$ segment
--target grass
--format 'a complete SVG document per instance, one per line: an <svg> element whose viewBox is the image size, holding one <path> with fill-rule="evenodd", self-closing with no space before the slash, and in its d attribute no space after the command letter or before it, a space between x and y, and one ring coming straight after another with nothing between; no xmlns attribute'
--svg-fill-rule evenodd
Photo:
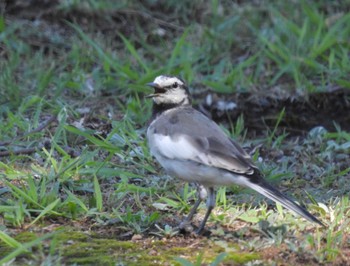
<svg viewBox="0 0 350 266"><path fill-rule="evenodd" d="M246 92L278 98L282 94L308 96L312 93L350 88L349 50L350 16L344 12L346 3L335 1L331 3L304 1L300 3L273 1L244 2L199 1L196 5L191 1L142 2L136 1L82 1L78 0L38 7L44 14L39 18L20 7L9 4L0 16L0 157L0 218L0 263L51 263L67 261L55 238L55 230L49 226L78 224L81 230L100 232L100 237L130 240L133 236L174 238L173 230L181 216L187 214L195 198L195 188L170 180L151 157L145 139L145 128L151 112L151 102L143 97L151 91L144 84L163 72L178 75L188 81L195 96L209 88L223 97ZM319 229L277 206L277 210L271 209L269 202L245 189L232 187L218 189L217 207L209 220L213 242L223 238L225 247L209 259L200 254L178 259L180 265L189 265L229 263L230 251L241 250L254 253L251 260L266 263L270 260L278 260L278 255L271 258L268 250L277 249L277 254L290 254L292 262L343 264L348 262L350 209L348 190L350 134L337 125L331 131L321 127L313 128L307 135L296 138L281 130L286 110L282 108L276 116L274 126L254 133L247 130L244 116L222 125L230 135L241 142L248 150L253 147L252 156L270 181L285 189L327 224L327 229ZM37 238L15 240L21 230L35 232ZM39 259L31 257L31 252L40 254ZM202 99L195 97L196 105ZM238 247L230 247L237 242Z"/></svg>

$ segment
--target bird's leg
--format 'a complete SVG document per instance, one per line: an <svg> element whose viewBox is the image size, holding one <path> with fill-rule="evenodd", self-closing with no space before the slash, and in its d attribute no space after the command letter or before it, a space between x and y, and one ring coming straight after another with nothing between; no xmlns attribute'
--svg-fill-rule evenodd
<svg viewBox="0 0 350 266"><path fill-rule="evenodd" d="M199 227L196 231L197 234L200 234L204 228L207 221L209 217L212 210L214 209L216 202L215 192L213 187L209 187L208 190L207 207L207 211L204 218L201 223Z"/></svg>
<svg viewBox="0 0 350 266"><path fill-rule="evenodd" d="M179 228L181 229L185 229L185 231L189 231L191 230L186 230L186 228L192 220L192 219L198 208L200 204L207 196L207 191L205 187L201 185L197 184L197 190L198 198L191 210L187 217L180 223Z"/></svg>

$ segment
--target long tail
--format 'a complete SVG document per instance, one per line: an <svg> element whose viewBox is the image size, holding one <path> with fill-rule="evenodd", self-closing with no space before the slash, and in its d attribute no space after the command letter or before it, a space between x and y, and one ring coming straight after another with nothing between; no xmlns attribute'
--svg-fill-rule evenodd
<svg viewBox="0 0 350 266"><path fill-rule="evenodd" d="M266 182L262 177L256 175L260 174L256 173L255 172L254 176L246 176L248 182L244 185L256 191L274 201L279 203L286 208L293 211L308 220L316 223L324 227L325 225L314 216L305 209L284 195L279 191Z"/></svg>

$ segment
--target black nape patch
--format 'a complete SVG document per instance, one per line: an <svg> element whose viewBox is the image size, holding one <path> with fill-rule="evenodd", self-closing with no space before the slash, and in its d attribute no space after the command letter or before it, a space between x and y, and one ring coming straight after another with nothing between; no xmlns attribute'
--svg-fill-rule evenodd
<svg viewBox="0 0 350 266"><path fill-rule="evenodd" d="M173 115L169 120L169 121L171 124L175 124L179 122L179 119L177 115Z"/></svg>

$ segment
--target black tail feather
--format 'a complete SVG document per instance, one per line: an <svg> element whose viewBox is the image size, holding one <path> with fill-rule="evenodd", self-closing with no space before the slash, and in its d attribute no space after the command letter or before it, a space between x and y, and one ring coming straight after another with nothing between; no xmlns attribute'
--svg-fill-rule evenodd
<svg viewBox="0 0 350 266"><path fill-rule="evenodd" d="M310 221L318 224L324 227L326 226L319 220L305 209L298 204L293 201L269 184L259 176L258 177L256 172L255 175L252 179L252 176L247 176L248 180L253 181L248 183L247 186L265 196L274 201L279 203L286 208L293 211L306 219Z"/></svg>

